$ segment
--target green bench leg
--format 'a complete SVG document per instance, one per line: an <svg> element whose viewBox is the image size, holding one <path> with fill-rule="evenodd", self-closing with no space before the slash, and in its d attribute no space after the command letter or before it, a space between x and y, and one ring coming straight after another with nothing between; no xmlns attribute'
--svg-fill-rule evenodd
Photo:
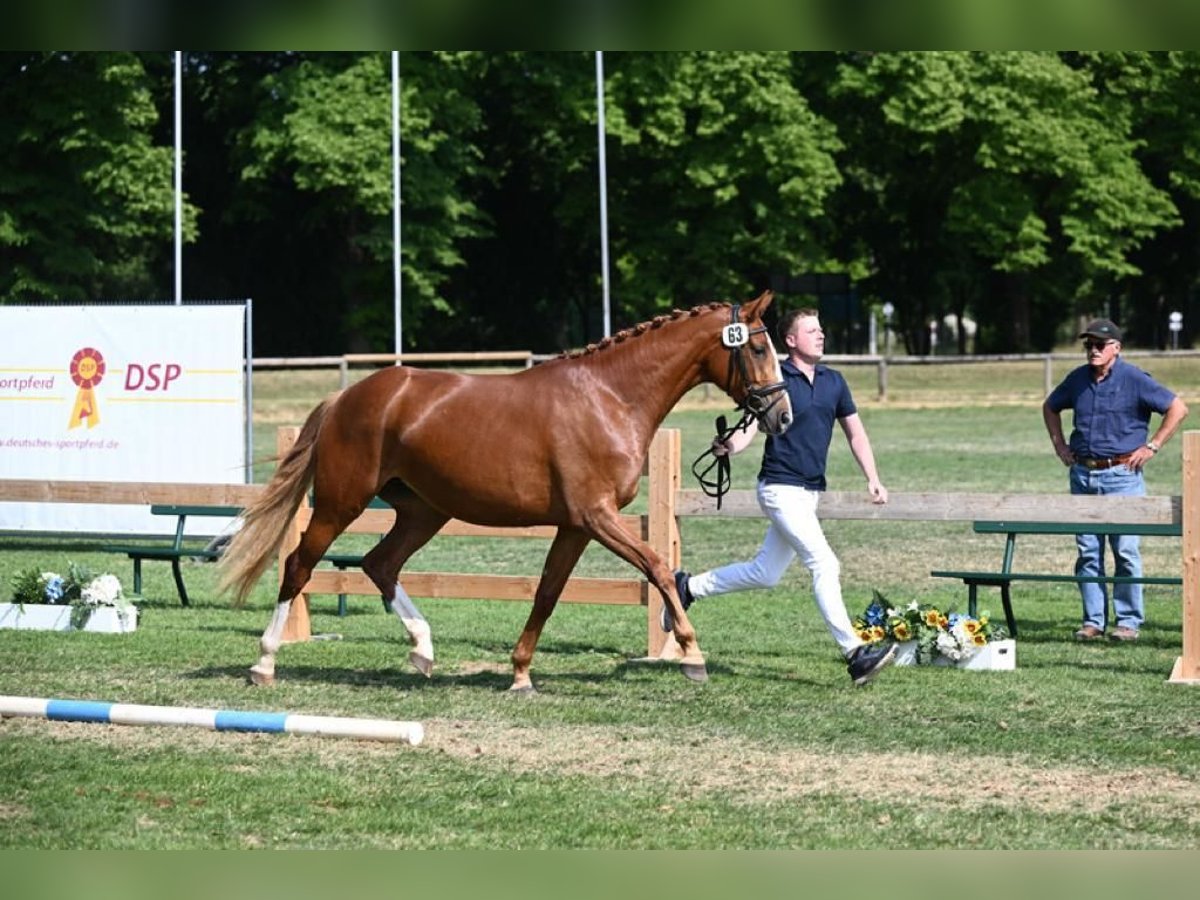
<svg viewBox="0 0 1200 900"><path fill-rule="evenodd" d="M179 558L174 558L171 562L173 575L181 601L182 606L186 607L190 607L190 602L187 594L182 575Z"/></svg>
<svg viewBox="0 0 1200 900"><path fill-rule="evenodd" d="M1017 636L1017 628L1011 604L1010 589L1011 582L1005 582L1001 587L1001 598L1003 607L1010 636L1015 639Z"/></svg>
<svg viewBox="0 0 1200 900"><path fill-rule="evenodd" d="M1017 628L1012 608L1010 591L1011 583L1006 581L998 584L994 582L988 582L1000 588L1002 604L1010 637L1015 639L1017 635ZM977 596L979 583L972 581L968 583L968 612L971 617L978 618L977 610L978 602Z"/></svg>
<svg viewBox="0 0 1200 900"><path fill-rule="evenodd" d="M141 557L133 557L133 593L140 598L142 591L142 582Z"/></svg>

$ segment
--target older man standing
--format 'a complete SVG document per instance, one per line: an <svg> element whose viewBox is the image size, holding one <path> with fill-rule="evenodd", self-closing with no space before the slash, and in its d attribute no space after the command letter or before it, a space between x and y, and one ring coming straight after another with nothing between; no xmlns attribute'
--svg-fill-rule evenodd
<svg viewBox="0 0 1200 900"><path fill-rule="evenodd" d="M1088 363L1071 371L1043 403L1043 418L1057 456L1068 468L1071 494L1145 495L1143 468L1175 432L1189 410L1182 400L1144 371L1121 360L1122 332L1111 320L1101 319L1092 321L1081 334ZM1145 616L1141 584L1115 584L1112 591L1116 625L1108 636L1115 641L1136 641ZM1076 640L1089 641L1103 638L1108 624L1108 601L1106 585L1095 582L1080 582L1084 621L1075 634ZM1139 539L1136 535L1111 535L1115 576L1142 576ZM1076 575L1104 576L1104 542L1099 535L1077 535ZM1061 411L1074 409L1074 425L1069 442L1064 440ZM1152 438L1148 439L1150 417L1155 411L1163 416Z"/></svg>

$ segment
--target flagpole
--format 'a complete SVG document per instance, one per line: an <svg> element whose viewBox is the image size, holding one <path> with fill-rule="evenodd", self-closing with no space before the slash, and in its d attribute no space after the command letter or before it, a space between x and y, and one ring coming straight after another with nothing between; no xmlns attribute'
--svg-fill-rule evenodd
<svg viewBox="0 0 1200 900"><path fill-rule="evenodd" d="M392 51L392 120L393 176L393 249L394 315L394 353L398 355L402 353L402 305L401 254L401 191L400 168L400 84L398 51Z"/></svg>
<svg viewBox="0 0 1200 900"><path fill-rule="evenodd" d="M603 51L595 51L597 93L599 181L600 201L601 261L603 309L603 337L611 336L608 231L606 173L605 120Z"/></svg>
<svg viewBox="0 0 1200 900"><path fill-rule="evenodd" d="M182 51L174 51L174 136L175 140L174 187L174 305L182 305L182 84Z"/></svg>

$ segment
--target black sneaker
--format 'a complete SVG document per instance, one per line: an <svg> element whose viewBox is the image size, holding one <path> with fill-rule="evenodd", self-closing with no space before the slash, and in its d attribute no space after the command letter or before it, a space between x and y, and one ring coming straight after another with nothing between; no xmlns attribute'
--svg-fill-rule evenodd
<svg viewBox="0 0 1200 900"><path fill-rule="evenodd" d="M695 599L688 588L688 581L690 574L682 570L675 570L674 575L675 583L682 606L685 611L692 605ZM672 632L674 623L670 608L664 602L660 615L660 627L665 632Z"/></svg>
<svg viewBox="0 0 1200 900"><path fill-rule="evenodd" d="M865 644L855 649L849 658L847 666L849 674L856 686L863 686L870 682L879 672L893 661L897 648L895 643L890 641L886 643Z"/></svg>

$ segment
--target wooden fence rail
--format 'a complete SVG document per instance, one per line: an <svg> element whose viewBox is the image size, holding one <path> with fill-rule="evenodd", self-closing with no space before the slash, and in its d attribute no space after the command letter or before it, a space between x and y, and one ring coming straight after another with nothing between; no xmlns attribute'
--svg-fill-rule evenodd
<svg viewBox="0 0 1200 900"><path fill-rule="evenodd" d="M873 504L861 493L827 492L821 503L821 518L905 521L971 521L982 517L1026 521L1071 521L1182 525L1182 650L1168 681L1177 684L1200 684L1200 430L1184 432L1182 495L1159 497L1091 497L1063 495L949 493L894 493L885 507ZM625 518L626 527L646 538L672 569L681 564L679 517L694 516L758 517L760 513L752 491L730 491L718 512L714 501L696 490L681 490L680 432L664 428L655 436L644 472L649 475L648 513ZM38 480L0 480L0 501L107 503L149 505L154 503L246 505L263 489L256 485L216 485ZM537 577L403 572L400 581L413 597L463 597L530 600ZM647 612L647 645L650 656L661 655L668 639L656 626L662 598L641 579L576 579L569 581L563 601L645 605ZM360 572L316 572L293 609L286 636L297 641L309 637L307 593L378 593L374 585ZM466 537L495 536L550 539L553 528L490 529L451 521L440 533ZM390 510L368 510L349 530L378 534L388 531L395 516ZM283 553L295 546L312 511L302 506L293 521ZM293 442L298 429L280 429L278 441L281 452Z"/></svg>

